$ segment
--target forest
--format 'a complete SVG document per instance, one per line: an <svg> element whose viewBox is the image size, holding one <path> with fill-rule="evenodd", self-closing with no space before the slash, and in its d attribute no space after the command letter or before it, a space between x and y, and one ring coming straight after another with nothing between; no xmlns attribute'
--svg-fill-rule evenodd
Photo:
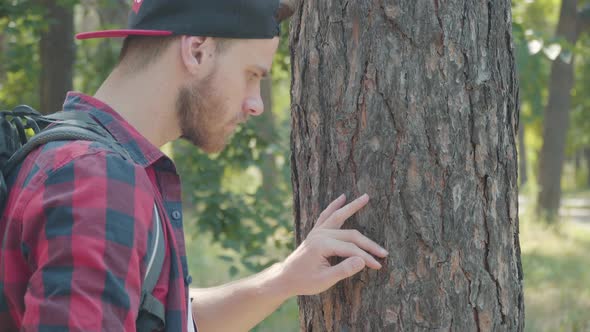
<svg viewBox="0 0 590 332"><path fill-rule="evenodd" d="M393 205L387 217L400 216L401 226L416 230L418 244L410 250L452 264L454 251L447 248L467 249L460 240L469 236L458 231L455 240L448 228L463 229L453 222L483 201L487 233L486 243L499 258L515 249L502 241L515 232L520 235L516 265L522 265L522 283L518 282L516 270L498 290L499 304L490 306L489 325L485 324L487 306L483 304L476 323L481 330L519 330L523 319L524 331L590 331L590 99L590 0L540 0L484 1L472 7L464 1L381 1L382 6L363 1L342 9L342 1L304 1L291 20L282 23L280 44L269 77L262 82L261 92L266 106L264 114L238 129L227 149L211 156L180 140L161 147L175 162L183 181L184 218L189 264L194 284L204 287L218 285L259 271L286 257L310 229L305 222L326 205L333 190L371 190L385 201L379 201L380 207ZM0 0L0 109L5 110L25 103L46 114L60 110L67 91L79 91L92 95L117 63L122 39L74 40L77 32L125 27L131 2L122 0ZM422 327L449 327L454 318L438 308L440 297L457 304L462 299L444 295L429 302L436 267L399 248L401 242L392 234L390 248L400 249L398 259L412 267L407 270L388 267L391 274L408 281L410 270L426 263L426 274L413 277L426 281L410 296L405 288L379 296L406 296L411 307L371 314L372 293L364 293L356 305L367 320L395 330L418 330ZM338 300L338 294L332 293L291 300L258 326L255 331L332 330L369 324L362 319L339 324L313 313ZM469 40L453 36L459 21L452 8L467 8L462 25L472 24L475 43L483 43L481 35L487 27L488 48L502 50L483 54L477 44L471 54ZM445 139L455 143L462 135L479 138L465 146L473 147L473 193L469 196L470 172L454 172L462 159L461 146L445 145ZM386 283L386 278L371 272L338 287L337 293L348 294L355 291L356 281L366 278ZM362 220L383 217L377 213L364 215L350 225L384 237L392 228L369 229ZM497 113L472 114L471 124L456 115L469 103ZM503 257L497 268L485 256L492 287L501 284ZM399 199L389 193L391 179L382 177L385 172L398 178ZM434 96L422 79L422 70L430 81L446 88ZM343 106L331 117L316 115L311 108L334 109ZM368 167L370 174L380 178L367 180L351 164ZM465 67L466 82L455 80L456 63ZM381 172L384 155L401 164ZM441 26L440 45L425 29ZM444 225L427 232L429 220L440 220ZM370 110L387 108L391 114L391 129L384 124L390 115ZM405 299L378 299L394 308ZM334 305L332 317L352 312ZM325 174L337 169L346 179L334 179ZM431 110L444 108L459 111L448 116ZM453 99L456 85L469 96ZM376 9L374 21L366 22L364 13ZM440 199L445 208L441 212L429 203ZM517 288L523 287L524 304L516 300ZM349 43L362 45L358 54L347 49ZM384 29L382 43L370 34ZM327 21L342 23L342 31L331 28ZM324 152L330 150L335 161L321 159ZM501 89L490 89L487 79L501 85ZM524 310L523 315L505 314L507 310ZM449 185L454 181L461 185L462 193ZM503 298L501 288L515 291ZM465 49L454 59L454 47ZM359 139L358 151L350 147ZM401 91L407 88L405 105Z"/></svg>

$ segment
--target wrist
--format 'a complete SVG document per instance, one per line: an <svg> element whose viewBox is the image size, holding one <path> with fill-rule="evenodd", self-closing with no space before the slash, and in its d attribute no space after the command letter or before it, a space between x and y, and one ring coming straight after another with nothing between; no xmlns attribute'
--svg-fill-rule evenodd
<svg viewBox="0 0 590 332"><path fill-rule="evenodd" d="M271 266L263 272L265 283L266 288L272 293L274 298L280 299L281 303L285 301L295 295L290 288L290 284L287 279L286 276L283 263L281 261L280 263L276 263Z"/></svg>

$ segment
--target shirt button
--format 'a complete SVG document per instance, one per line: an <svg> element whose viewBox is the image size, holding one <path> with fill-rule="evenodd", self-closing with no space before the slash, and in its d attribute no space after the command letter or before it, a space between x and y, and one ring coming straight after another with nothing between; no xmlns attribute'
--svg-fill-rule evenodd
<svg viewBox="0 0 590 332"><path fill-rule="evenodd" d="M172 213L172 215L173 219L177 220L181 219L181 215L180 211L176 210L175 209Z"/></svg>
<svg viewBox="0 0 590 332"><path fill-rule="evenodd" d="M191 275L187 275L185 278L185 281L186 285L190 285L192 282L192 277Z"/></svg>

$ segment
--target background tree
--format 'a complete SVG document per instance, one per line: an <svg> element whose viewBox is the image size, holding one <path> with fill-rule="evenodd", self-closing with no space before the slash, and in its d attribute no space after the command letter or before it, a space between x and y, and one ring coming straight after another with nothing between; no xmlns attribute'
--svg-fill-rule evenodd
<svg viewBox="0 0 590 332"><path fill-rule="evenodd" d="M544 53L537 49L531 50L530 45L542 44L538 40L542 34L552 32L543 30L552 25L551 5L547 1L542 2L535 2L528 5L523 2L514 3L513 14L513 35L515 43L520 89L519 95L521 104L519 115L519 178L521 188L528 189L536 185L536 181L528 182L529 178L538 174L537 169L538 161L537 157L541 142L543 118L543 106L547 88L550 64Z"/></svg>
<svg viewBox="0 0 590 332"><path fill-rule="evenodd" d="M381 272L366 271L319 296L299 298L301 326L304 331L406 331L432 329L467 331L523 330L524 319L521 263L518 237L516 136L518 121L518 93L512 35L510 1L465 2L453 1L346 1L305 1L295 13L291 31L293 73L292 100L292 172L297 243L302 242L324 206L344 191L350 198L366 192L372 197L370 205L348 224L386 246L390 253Z"/></svg>
<svg viewBox="0 0 590 332"><path fill-rule="evenodd" d="M571 107L571 93L574 86L574 60L571 48L577 43L580 34L587 31L590 27L590 6L578 12L578 0L562 0L560 15L555 38L562 39L562 43L571 49L563 52L556 51L559 55L554 60L552 64L549 91L549 97L545 112L543 136L543 145L540 156L538 208L551 219L555 218L559 208L561 193L561 176L565 153L567 133L569 122L569 115Z"/></svg>
<svg viewBox="0 0 590 332"><path fill-rule="evenodd" d="M519 154L519 182L522 187L526 184L528 179L527 172L526 151L525 136L524 132L525 128L524 124L520 125L519 124L518 142L519 146L518 150Z"/></svg>
<svg viewBox="0 0 590 332"><path fill-rule="evenodd" d="M61 110L66 92L72 90L73 86L73 70L75 57L74 36L74 27L73 8L72 1L46 0L38 0L40 5L45 11L47 24L41 32L39 43L39 49L41 69L40 76L40 106L39 110L43 113L53 113Z"/></svg>

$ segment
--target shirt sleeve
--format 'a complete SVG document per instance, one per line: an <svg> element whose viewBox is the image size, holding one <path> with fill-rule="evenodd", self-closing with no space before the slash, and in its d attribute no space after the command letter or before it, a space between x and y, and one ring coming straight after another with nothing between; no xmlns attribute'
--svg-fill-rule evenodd
<svg viewBox="0 0 590 332"><path fill-rule="evenodd" d="M27 260L32 272L25 298L25 312L22 324L23 331L134 331L140 299L142 279L144 275L148 234L151 230L154 199L151 183L144 169L111 152L102 152L80 156L48 173L43 185L32 196L23 213L23 242L31 248Z"/></svg>

